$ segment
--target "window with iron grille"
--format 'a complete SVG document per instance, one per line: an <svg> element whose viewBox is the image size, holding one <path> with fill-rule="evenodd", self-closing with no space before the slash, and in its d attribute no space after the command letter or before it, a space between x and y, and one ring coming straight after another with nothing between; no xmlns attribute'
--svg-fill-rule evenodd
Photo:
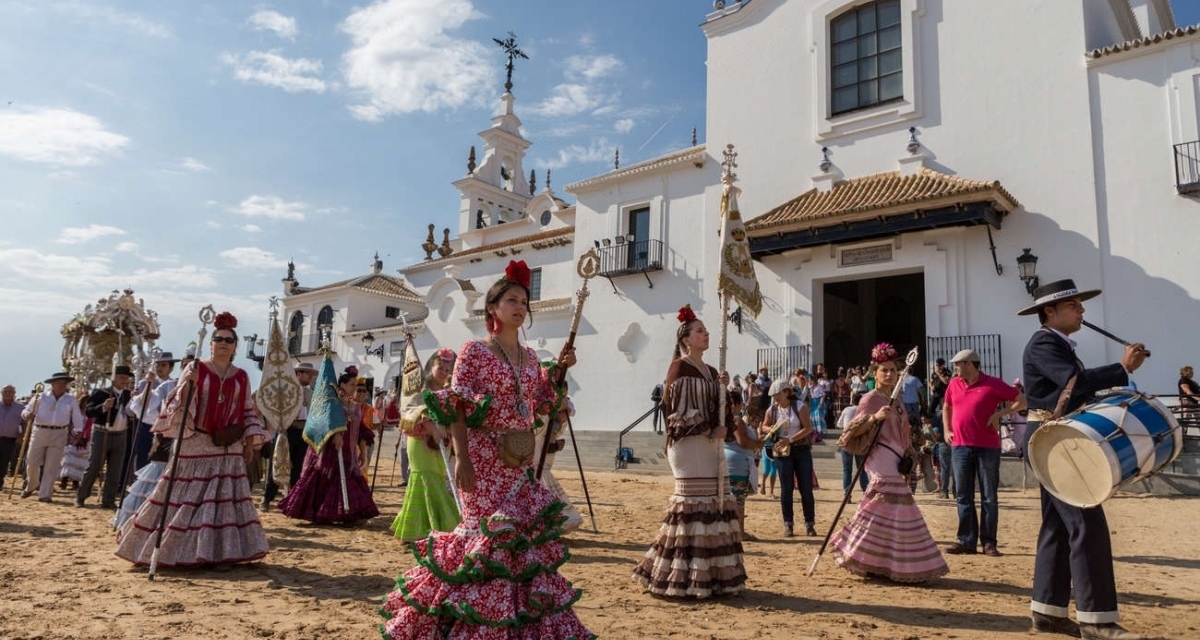
<svg viewBox="0 0 1200 640"><path fill-rule="evenodd" d="M386 306L385 309L385 317L391 319L395 319L400 317L400 310L398 307Z"/></svg>
<svg viewBox="0 0 1200 640"><path fill-rule="evenodd" d="M900 0L879 0L858 6L834 18L830 23L831 99L831 114L836 115L903 99L903 68Z"/></svg>

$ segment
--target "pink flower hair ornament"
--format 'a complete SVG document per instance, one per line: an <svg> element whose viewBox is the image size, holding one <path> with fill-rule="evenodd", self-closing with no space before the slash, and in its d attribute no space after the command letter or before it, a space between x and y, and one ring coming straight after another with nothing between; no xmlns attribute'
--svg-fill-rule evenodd
<svg viewBox="0 0 1200 640"><path fill-rule="evenodd" d="M871 358L872 363L880 363L894 361L899 358L898 352L894 346L887 342L882 342L872 347Z"/></svg>

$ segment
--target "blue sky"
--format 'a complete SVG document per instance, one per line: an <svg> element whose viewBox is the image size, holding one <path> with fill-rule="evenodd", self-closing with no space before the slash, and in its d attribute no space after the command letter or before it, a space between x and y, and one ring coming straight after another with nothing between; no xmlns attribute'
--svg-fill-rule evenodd
<svg viewBox="0 0 1200 640"><path fill-rule="evenodd" d="M458 197L450 182L464 175L467 151L488 124L503 88L503 52L490 40L513 30L531 60L520 61L514 78L517 112L533 145L525 161L542 182L549 167L558 194L567 183L609 170L615 147L626 165L689 145L693 125L704 141L705 39L698 26L712 6L707 0L609 0L603 3L541 0L381 0L368 4L318 0L272 4L223 1L0 0L0 215L5 223L0 242L0 383L14 382L21 392L59 368L60 324L111 290L132 287L163 320L162 347L178 352L196 334L196 309L209 303L240 315L243 333L264 333L268 297L279 293L287 259L294 258L300 282L312 286L363 273L376 250L389 270L419 261L426 224L456 226ZM1200 0L1172 0L1179 25L1200 23Z"/></svg>
<svg viewBox="0 0 1200 640"><path fill-rule="evenodd" d="M389 270L419 261L426 224L457 227L458 196L450 183L465 174L467 151L490 121L504 87L503 52L491 40L513 30L530 61L518 61L513 88L525 136L534 142L525 162L544 184L546 168L553 168L554 187L607 170L618 147L624 165L689 145L693 125L704 135L705 40L698 26L710 6L707 2L607 2L599 12L594 3L541 1L395 0L356 6L341 2L96 2L45 0L0 0L0 165L0 207L6 227L0 238L0 325L6 338L0 350L2 382L28 382L59 369L60 324L112 289L131 287L163 318L163 348L178 351L196 334L195 310L209 302L239 314L244 332L264 333L268 296L278 293L288 258L295 258L299 280L311 286L363 273L376 250Z"/></svg>

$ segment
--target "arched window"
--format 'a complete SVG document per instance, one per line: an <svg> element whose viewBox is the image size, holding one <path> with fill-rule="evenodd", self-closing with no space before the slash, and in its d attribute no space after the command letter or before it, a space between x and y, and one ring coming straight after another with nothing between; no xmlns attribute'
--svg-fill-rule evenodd
<svg viewBox="0 0 1200 640"><path fill-rule="evenodd" d="M331 306L327 305L319 311L317 322L318 327L333 327L334 312Z"/></svg>
<svg viewBox="0 0 1200 640"><path fill-rule="evenodd" d="M903 99L901 12L900 0L878 0L857 6L834 18L830 23L830 70L832 82L831 113L836 115L893 101Z"/></svg>
<svg viewBox="0 0 1200 640"><path fill-rule="evenodd" d="M304 316L302 312L296 311L291 318L289 326L288 343L288 351L289 355L299 355L302 351L301 345L302 345L304 321Z"/></svg>

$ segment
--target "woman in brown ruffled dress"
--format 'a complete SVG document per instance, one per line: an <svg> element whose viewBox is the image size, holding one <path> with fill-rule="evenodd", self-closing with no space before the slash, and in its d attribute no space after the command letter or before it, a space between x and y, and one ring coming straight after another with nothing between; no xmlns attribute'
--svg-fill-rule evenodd
<svg viewBox="0 0 1200 640"><path fill-rule="evenodd" d="M674 359L667 373L664 400L666 411L667 453L675 480L675 488L657 537L634 573L634 579L656 595L705 598L710 596L737 593L744 590L746 578L736 502L731 495L718 496L719 476L724 452L723 441L734 441L732 413L727 405L724 420L718 420L719 398L729 378L703 362L702 358L709 345L709 332L688 306L680 310Z"/></svg>

